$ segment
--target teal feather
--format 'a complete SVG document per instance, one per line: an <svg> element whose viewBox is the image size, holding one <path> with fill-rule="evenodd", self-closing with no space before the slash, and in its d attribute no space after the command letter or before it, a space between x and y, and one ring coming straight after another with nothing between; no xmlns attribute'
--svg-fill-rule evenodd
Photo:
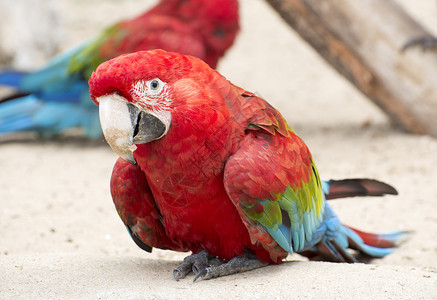
<svg viewBox="0 0 437 300"><path fill-rule="evenodd" d="M267 227L264 227L267 231L275 240L283 249L290 252L289 250L291 249L289 241L288 241L286 236L283 231L279 229L275 230L273 230Z"/></svg>
<svg viewBox="0 0 437 300"><path fill-rule="evenodd" d="M390 254L395 250L392 248L381 248L370 246L365 244L359 235L352 230L344 226L341 226L341 232L344 234L340 236L346 236L351 239L359 246L359 250L373 257L383 257L389 254ZM399 236L399 232L393 232L395 236Z"/></svg>
<svg viewBox="0 0 437 300"><path fill-rule="evenodd" d="M315 208L307 212L301 212L303 208L297 207L300 202L299 197L310 197L312 203L312 207L314 207L315 201L306 188L299 190L300 194L299 196L292 188L288 187L283 194L279 196L278 203L280 208L281 222L274 225L272 225L272 219L267 220L268 213L263 216L263 220L258 219L266 230L283 249L291 253L302 250L307 241L311 240L314 233L320 225L322 219L316 215ZM260 202L265 209L272 203L268 199Z"/></svg>

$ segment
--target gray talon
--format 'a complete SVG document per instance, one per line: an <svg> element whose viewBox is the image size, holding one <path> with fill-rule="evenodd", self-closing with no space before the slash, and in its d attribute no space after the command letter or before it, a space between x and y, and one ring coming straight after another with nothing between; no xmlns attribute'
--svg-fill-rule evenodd
<svg viewBox="0 0 437 300"><path fill-rule="evenodd" d="M194 277L193 282L197 282L195 281L199 278L204 278L206 275L208 271L207 272L207 268L204 268L204 269L197 273Z"/></svg>
<svg viewBox="0 0 437 300"><path fill-rule="evenodd" d="M185 277L188 273L193 272L195 275L193 281L194 282L201 278L205 280L247 271L262 267L267 265L267 263L260 262L256 257L250 254L246 254L243 256L235 257L228 262L224 262L217 258L210 255L205 251L204 251L191 255L185 258L181 265L172 272L176 281Z"/></svg>
<svg viewBox="0 0 437 300"><path fill-rule="evenodd" d="M196 275L203 271L206 268L212 265L218 265L222 263L219 259L215 257L210 255L205 251L200 251L202 252L185 257L183 261L173 272L174 280L178 281L183 278L192 271Z"/></svg>
<svg viewBox="0 0 437 300"><path fill-rule="evenodd" d="M178 270L174 270L173 273L174 278L176 281L180 281L179 280L181 277L182 279L181 274Z"/></svg>

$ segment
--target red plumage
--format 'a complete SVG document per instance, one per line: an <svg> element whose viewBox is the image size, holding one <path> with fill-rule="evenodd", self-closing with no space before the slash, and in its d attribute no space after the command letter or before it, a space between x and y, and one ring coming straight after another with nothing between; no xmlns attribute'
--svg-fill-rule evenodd
<svg viewBox="0 0 437 300"><path fill-rule="evenodd" d="M286 142L282 145L283 153L274 160L297 170L287 175L299 185L302 179L308 178L307 172L300 169L309 170L310 154L306 146L295 134L288 130L285 121L281 115L265 101L246 91L233 85L217 72L208 68L206 64L191 57L157 50L148 52L142 52L121 56L100 66L90 80L90 91L92 99L116 92L134 104L130 89L136 81L159 78L171 87L170 93L172 98L172 127L164 138L145 144L140 144L134 153L134 157L146 176L148 185L144 189L150 189L164 222L166 235L179 247L198 252L203 249L225 260L243 254L246 249L253 251L262 261L279 262L276 258L286 256L286 252L281 250L270 258L271 254L261 244L270 244L269 249L279 248L276 242L266 233L262 242L252 244L249 232L225 189L224 182L224 169L226 161L235 151L245 143L244 136L257 136L271 140L275 145L290 138L298 142L292 146L286 147ZM269 167L271 158L254 162L260 171L255 180L242 173L233 183L245 186L249 195L258 190L260 197L270 198L272 192L282 192L285 172L279 173L271 179L272 172L261 172ZM123 202L117 197L113 197L117 206L133 212L132 203ZM298 152L294 161L283 159L288 153ZM118 194L118 186L112 186L113 194ZM256 149L256 157L262 155L262 149ZM169 67L178 72L169 72ZM138 211L138 216L146 213ZM266 147L270 144L266 139Z"/></svg>
<svg viewBox="0 0 437 300"><path fill-rule="evenodd" d="M184 251L185 249L179 246L170 240L165 233L165 229L161 221L160 213L148 186L146 177L139 167L119 158L114 167L111 179L111 194L114 199L118 199L114 203L119 214L126 226L133 227L133 231L137 233L140 239L149 246L164 249L170 249L178 251ZM141 198L141 202L136 200Z"/></svg>
<svg viewBox="0 0 437 300"><path fill-rule="evenodd" d="M182 53L196 56L208 63L212 68L216 67L219 59L233 43L238 32L239 28L238 4L237 0L191 0L187 1L175 0L161 0L155 7L143 14L133 19L121 22L113 27L113 32L99 48L99 55L106 60L122 54L150 49L164 49L168 51Z"/></svg>

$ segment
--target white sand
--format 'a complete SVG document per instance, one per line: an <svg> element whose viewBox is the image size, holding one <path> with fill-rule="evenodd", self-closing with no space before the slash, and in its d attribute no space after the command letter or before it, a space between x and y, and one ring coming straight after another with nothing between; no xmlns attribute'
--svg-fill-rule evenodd
<svg viewBox="0 0 437 300"><path fill-rule="evenodd" d="M231 298L244 299L323 299L331 298L358 299L395 299L410 298L415 299L437 297L435 289L435 273L420 268L400 266L385 266L358 264L352 265L315 262L289 262L279 266L273 266L233 276L223 277L218 279L193 283L190 277L176 283L171 276L171 270L177 266L176 262L161 260L153 260L140 257L118 256L91 256L80 254L48 254L46 255L25 255L0 258L3 271L1 278L2 298L9 297L13 299L20 295L22 299L37 298L128 299L227 299ZM10 279L2 277L5 273Z"/></svg>
<svg viewBox="0 0 437 300"><path fill-rule="evenodd" d="M56 141L23 140L20 134L0 144L1 179L0 190L0 299L54 298L97 298L130 299L153 298L267 298L323 298L428 299L437 297L437 221L435 205L437 197L437 140L430 137L409 135L392 128L384 115L331 69L304 43L260 0L244 0L241 4L243 29L236 44L219 66L220 71L234 83L261 94L283 113L291 125L309 145L323 178L369 177L387 181L399 189L400 195L371 199L362 198L334 201L333 206L344 223L365 230L414 230L412 238L393 254L383 259L373 260L371 265L354 265L308 262L293 262L209 281L192 283L192 277L176 282L172 278L172 270L185 255L166 251L143 252L131 240L118 217L109 195L109 179L116 157L105 143L63 139ZM135 15L139 9L151 5L153 1L135 0L103 1L64 1L60 2L64 10L66 31L65 48L91 36L102 27L125 15ZM437 28L437 6L434 0L401 1L430 28ZM101 8L102 14L92 12L92 8ZM417 55L435 55L414 50ZM291 255L290 262L301 258Z"/></svg>

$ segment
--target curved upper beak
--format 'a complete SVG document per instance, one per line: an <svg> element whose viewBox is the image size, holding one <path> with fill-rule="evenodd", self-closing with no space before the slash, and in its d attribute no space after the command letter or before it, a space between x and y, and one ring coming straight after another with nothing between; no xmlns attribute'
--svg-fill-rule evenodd
<svg viewBox="0 0 437 300"><path fill-rule="evenodd" d="M98 100L99 104L99 113L102 130L106 140L115 153L127 161L132 163L136 163L132 153L137 149L136 144L144 144L163 137L167 132L170 124L168 120L157 115L153 112L146 110L142 110L133 104L126 101L126 99L116 94L101 96Z"/></svg>

